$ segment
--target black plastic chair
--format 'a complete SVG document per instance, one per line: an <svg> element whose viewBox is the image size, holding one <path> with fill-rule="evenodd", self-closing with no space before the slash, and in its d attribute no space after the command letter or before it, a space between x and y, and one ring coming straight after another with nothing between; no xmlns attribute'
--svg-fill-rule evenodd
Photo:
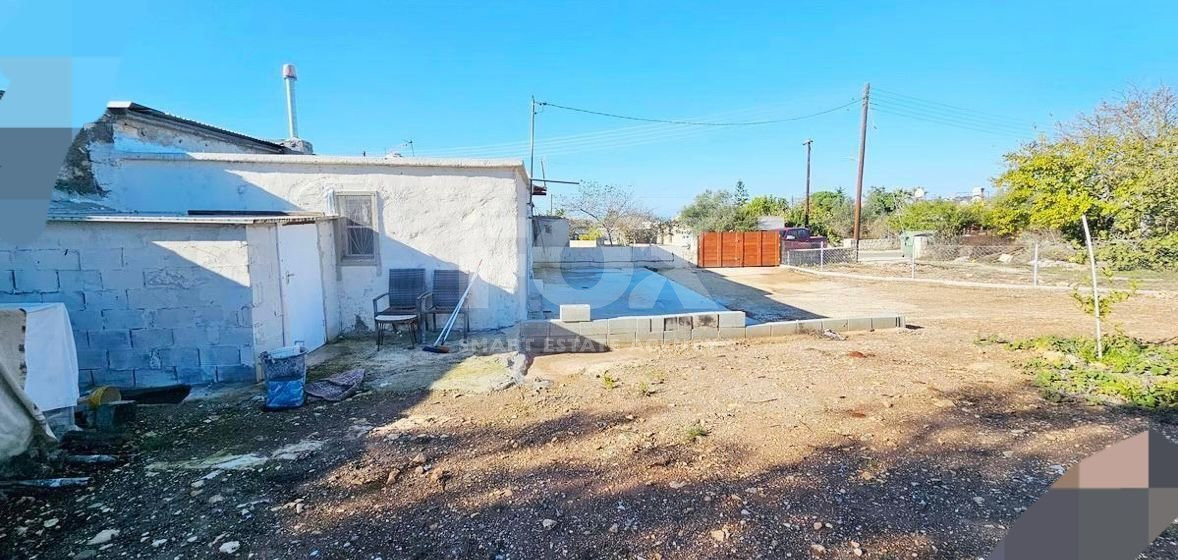
<svg viewBox="0 0 1178 560"><path fill-rule="evenodd" d="M433 290L422 297L421 311L432 319L433 324L432 329L437 331L437 315L442 314L448 316L458 309L458 314L463 320L463 339L466 340L469 330L469 315L465 307L465 301L462 308L458 307L459 302L468 285L468 275L462 271L452 270L433 270Z"/></svg>
<svg viewBox="0 0 1178 560"><path fill-rule="evenodd" d="M374 325L377 332L379 345L385 321L377 319L381 316L392 316L413 314L417 316L417 328L413 334L415 341L417 332L422 326L422 297L427 291L425 285L425 271L423 268L389 269L389 291L373 299L373 311ZM388 305L382 309L379 305L380 299L388 299Z"/></svg>

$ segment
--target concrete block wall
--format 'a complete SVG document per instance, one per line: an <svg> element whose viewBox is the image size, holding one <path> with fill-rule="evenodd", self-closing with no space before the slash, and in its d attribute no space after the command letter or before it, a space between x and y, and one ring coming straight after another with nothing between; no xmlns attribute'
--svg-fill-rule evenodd
<svg viewBox="0 0 1178 560"><path fill-rule="evenodd" d="M618 348L641 347L667 344L682 344L698 341L729 339L778 337L810 332L822 332L828 329L838 332L878 330L905 327L904 318L899 315L886 315L831 319L827 318L746 325L745 313L741 311L722 311L666 315L625 317L569 322L557 320L531 320L520 323L520 349L534 354L557 353L600 352Z"/></svg>
<svg viewBox="0 0 1178 560"><path fill-rule="evenodd" d="M193 384L255 379L255 366L247 248L243 226L89 222L50 222L38 240L18 247L0 245L0 303L64 302L68 310L78 351L79 385L157 386L180 382Z"/></svg>

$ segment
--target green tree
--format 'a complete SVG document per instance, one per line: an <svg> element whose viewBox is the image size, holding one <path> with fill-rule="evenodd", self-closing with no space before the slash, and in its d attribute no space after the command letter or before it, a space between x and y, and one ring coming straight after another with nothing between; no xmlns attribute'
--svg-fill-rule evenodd
<svg viewBox="0 0 1178 560"><path fill-rule="evenodd" d="M780 197L772 195L757 195L749 200L744 206L746 211L756 217L763 216L786 216L789 210L789 201L784 197Z"/></svg>
<svg viewBox="0 0 1178 560"><path fill-rule="evenodd" d="M810 199L810 228L813 233L825 236L836 242L851 234L853 219L853 200L840 188L833 191L826 190L812 193ZM786 218L787 223L800 226L804 223L804 204L798 204L789 208Z"/></svg>
<svg viewBox="0 0 1178 560"><path fill-rule="evenodd" d="M733 192L734 203L738 206L745 206L749 201L749 193L742 180L738 180Z"/></svg>
<svg viewBox="0 0 1178 560"><path fill-rule="evenodd" d="M725 190L706 190L695 197L692 202L682 209L678 220L697 233L707 231L748 231L756 229L756 217L745 210L745 208L736 204L732 193Z"/></svg>
<svg viewBox="0 0 1178 560"><path fill-rule="evenodd" d="M969 228L982 225L985 213L984 203L977 202L964 204L950 200L938 199L917 201L904 206L899 211L887 218L888 225L893 231L930 230L944 236L957 236Z"/></svg>
<svg viewBox="0 0 1178 560"><path fill-rule="evenodd" d="M612 245L623 237L632 238L634 232L653 220L653 213L637 201L632 190L614 185L605 185L594 182L585 182L579 185L577 195L570 200L562 200L563 208L572 217L582 216L604 233L608 243Z"/></svg>
<svg viewBox="0 0 1178 560"><path fill-rule="evenodd" d="M999 190L991 216L992 225L999 233L1014 234L1026 230L1058 230L1074 240L1082 238L1078 225L1080 216L1086 213L1098 238L1140 239L1160 237L1178 231L1178 99L1170 89L1164 87L1150 92L1132 90L1115 103L1102 103L1093 112L1061 125L1059 133L1052 137L1043 136L1006 155L1006 170L994 180Z"/></svg>

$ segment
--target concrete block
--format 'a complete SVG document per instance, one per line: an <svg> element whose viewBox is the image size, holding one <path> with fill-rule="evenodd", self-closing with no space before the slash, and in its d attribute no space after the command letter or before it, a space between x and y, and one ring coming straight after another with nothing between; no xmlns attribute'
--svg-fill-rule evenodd
<svg viewBox="0 0 1178 560"><path fill-rule="evenodd" d="M197 291L193 290L166 288L143 288L141 289L127 289L127 296L128 305L133 308L154 309L162 308L185 307L201 305L201 301Z"/></svg>
<svg viewBox="0 0 1178 560"><path fill-rule="evenodd" d="M89 347L92 349L105 349L109 350L118 349L127 349L131 348L129 330L105 330L103 331L94 331L87 333Z"/></svg>
<svg viewBox="0 0 1178 560"><path fill-rule="evenodd" d="M69 310L81 309L85 307L85 297L83 292L77 291L62 291L60 292L44 293L40 294L41 301L46 303L53 302L64 303Z"/></svg>
<svg viewBox="0 0 1178 560"><path fill-rule="evenodd" d="M113 270L104 268L100 272L101 280L105 289L125 290L128 289L140 289L144 287L144 279L142 270L136 269L131 270L115 269Z"/></svg>
<svg viewBox="0 0 1178 560"><path fill-rule="evenodd" d="M528 320L520 323L519 328L519 334L521 338L544 337L548 335L550 322L543 320Z"/></svg>
<svg viewBox="0 0 1178 560"><path fill-rule="evenodd" d="M83 310L70 310L69 314L69 318L72 328L79 331L90 331L101 330L102 326L102 317L100 311L96 310L87 309Z"/></svg>
<svg viewBox="0 0 1178 560"><path fill-rule="evenodd" d="M223 308L211 306L198 307L166 308L153 310L151 314L151 324L156 327L169 328L222 323L224 314Z"/></svg>
<svg viewBox="0 0 1178 560"><path fill-rule="evenodd" d="M217 331L217 334L215 339L218 344L239 346L243 347L248 346L252 346L254 330L250 328L240 327L223 327Z"/></svg>
<svg viewBox="0 0 1178 560"><path fill-rule="evenodd" d="M134 386L134 379L133 370L122 370L98 369L92 371L92 381L95 386L103 386L107 385L126 388Z"/></svg>
<svg viewBox="0 0 1178 560"><path fill-rule="evenodd" d="M590 321L591 307L587 304L566 304L560 306L560 320L563 322L581 322Z"/></svg>
<svg viewBox="0 0 1178 560"><path fill-rule="evenodd" d="M692 330L684 329L683 330L667 331L663 332L663 341L668 344L680 342L686 342L692 340Z"/></svg>
<svg viewBox="0 0 1178 560"><path fill-rule="evenodd" d="M106 350L101 349L97 350L77 350L77 359L79 369L85 369L89 370L96 369L104 369L109 367Z"/></svg>
<svg viewBox="0 0 1178 560"><path fill-rule="evenodd" d="M0 250L0 269L10 269L13 267L12 262L12 252L5 250Z"/></svg>
<svg viewBox="0 0 1178 560"><path fill-rule="evenodd" d="M724 339L739 339L746 338L746 328L742 326L743 327L721 327L719 330L719 338Z"/></svg>
<svg viewBox="0 0 1178 560"><path fill-rule="evenodd" d="M84 393L88 388L94 387L93 375L95 370L81 369L79 371L79 380L78 378L79 387Z"/></svg>
<svg viewBox="0 0 1178 560"><path fill-rule="evenodd" d="M873 330L871 317L861 317L859 318L852 318L848 319L848 331L868 331Z"/></svg>
<svg viewBox="0 0 1178 560"><path fill-rule="evenodd" d="M718 313L719 323L719 328L743 328L746 324L746 316L744 311L727 311Z"/></svg>
<svg viewBox="0 0 1178 560"><path fill-rule="evenodd" d="M212 367L202 368L203 367L183 368L176 368L177 381L181 383L197 385L211 383L216 381L216 368Z"/></svg>
<svg viewBox="0 0 1178 560"><path fill-rule="evenodd" d="M134 370L135 385L138 387L156 387L176 384L178 380L177 374L173 368L167 368L163 369L138 369Z"/></svg>
<svg viewBox="0 0 1178 560"><path fill-rule="evenodd" d="M173 341L176 346L189 347L203 347L219 343L221 339L218 328L213 327L189 327L185 328L178 328L172 329L173 333Z"/></svg>
<svg viewBox="0 0 1178 560"><path fill-rule="evenodd" d="M692 318L693 323L692 326L693 329L708 328L712 329L719 328L719 317L718 313L703 313L693 315Z"/></svg>
<svg viewBox="0 0 1178 560"><path fill-rule="evenodd" d="M240 349L235 346L210 346L199 350L201 365L227 366L238 365L242 363Z"/></svg>
<svg viewBox="0 0 1178 560"><path fill-rule="evenodd" d="M636 330L638 321L636 317L618 317L608 319L608 333L611 335L617 334L626 335L632 335Z"/></svg>
<svg viewBox="0 0 1178 560"><path fill-rule="evenodd" d="M608 320L604 319L577 323L566 323L555 321L550 324L548 336L604 336L608 334Z"/></svg>
<svg viewBox="0 0 1178 560"><path fill-rule="evenodd" d="M98 290L102 289L101 277L98 271L94 270L61 270L58 274L60 289L64 291L85 291Z"/></svg>
<svg viewBox="0 0 1178 560"><path fill-rule="evenodd" d="M79 252L73 249L34 249L32 250L17 250L12 253L12 263L14 268L34 269L43 271L74 270L80 269Z"/></svg>
<svg viewBox="0 0 1178 560"><path fill-rule="evenodd" d="M108 356L111 369L120 370L128 370L152 368L153 364L152 354L148 351L131 348L132 349L113 349L109 351Z"/></svg>
<svg viewBox="0 0 1178 560"><path fill-rule="evenodd" d="M8 269L0 269L0 292L15 292L15 287L13 275L13 271Z"/></svg>
<svg viewBox="0 0 1178 560"><path fill-rule="evenodd" d="M661 331L657 332L635 332L635 339L636 343L650 344L657 343L662 343L664 338L664 333Z"/></svg>
<svg viewBox="0 0 1178 560"><path fill-rule="evenodd" d="M40 294L32 293L8 293L0 292L0 303L39 303L41 299Z"/></svg>
<svg viewBox="0 0 1178 560"><path fill-rule="evenodd" d="M788 321L786 322L777 322L769 323L771 331L771 336L787 336L799 333L800 323L795 321Z"/></svg>
<svg viewBox="0 0 1178 560"><path fill-rule="evenodd" d="M657 332L661 333L663 325L661 318L645 316L641 317L635 317L635 333L646 333Z"/></svg>
<svg viewBox="0 0 1178 560"><path fill-rule="evenodd" d="M765 323L763 324L750 325L745 328L747 338L760 338L772 336L772 323Z"/></svg>
<svg viewBox="0 0 1178 560"><path fill-rule="evenodd" d="M104 329L109 330L137 329L146 327L148 324L148 316L147 312L141 309L107 309L102 311Z"/></svg>
<svg viewBox="0 0 1178 560"><path fill-rule="evenodd" d="M691 315L668 315L663 317L663 328L664 332L673 331L690 331L693 327L693 319Z"/></svg>
<svg viewBox="0 0 1178 560"><path fill-rule="evenodd" d="M694 328L691 332L691 340L702 340L719 339L719 329L711 327L703 327L701 328Z"/></svg>
<svg viewBox="0 0 1178 560"><path fill-rule="evenodd" d="M60 290L59 286L57 272L53 270L35 270L25 269L25 270L14 270L14 286L16 291L28 293L49 292L54 292Z"/></svg>
<svg viewBox="0 0 1178 560"><path fill-rule="evenodd" d="M119 309L128 309L126 294L126 290L120 289L108 289L104 290L90 291L85 293L86 304L87 308L96 310Z"/></svg>
<svg viewBox="0 0 1178 560"><path fill-rule="evenodd" d="M822 320L822 330L832 330L836 332L842 332L850 330L850 323L849 319L843 318L829 318Z"/></svg>
<svg viewBox="0 0 1178 560"><path fill-rule="evenodd" d="M612 349L619 348L626 348L633 347L635 343L635 338L632 332L627 335L623 334L619 335L611 334L607 337L607 346Z"/></svg>
<svg viewBox="0 0 1178 560"><path fill-rule="evenodd" d="M172 346L174 342L171 329L132 329L130 332L131 335L132 347L141 350L149 350L168 347Z"/></svg>
<svg viewBox="0 0 1178 560"><path fill-rule="evenodd" d="M823 319L810 319L806 320L796 321L797 327L799 332L810 333L821 333L825 328Z"/></svg>
<svg viewBox="0 0 1178 560"><path fill-rule="evenodd" d="M84 270L90 269L97 270L104 270L121 269L123 265L123 248L84 248L79 251L80 268Z"/></svg>
<svg viewBox="0 0 1178 560"><path fill-rule="evenodd" d="M872 330L891 329L899 328L900 318L895 316L886 316L884 317L874 317L870 318Z"/></svg>

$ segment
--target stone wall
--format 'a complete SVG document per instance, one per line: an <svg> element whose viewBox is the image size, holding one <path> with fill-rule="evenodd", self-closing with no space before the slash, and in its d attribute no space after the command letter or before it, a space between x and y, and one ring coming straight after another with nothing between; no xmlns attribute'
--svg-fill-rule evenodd
<svg viewBox="0 0 1178 560"><path fill-rule="evenodd" d="M0 245L0 302L63 302L68 309L78 350L81 385L110 384L126 387L255 379L251 294L245 226L90 222L50 222L38 240L18 247Z"/></svg>
<svg viewBox="0 0 1178 560"><path fill-rule="evenodd" d="M693 262L680 254L682 248L671 246L646 244L623 246L573 247L533 247L533 265L537 267L597 268L625 268L640 267L665 268L694 268Z"/></svg>

